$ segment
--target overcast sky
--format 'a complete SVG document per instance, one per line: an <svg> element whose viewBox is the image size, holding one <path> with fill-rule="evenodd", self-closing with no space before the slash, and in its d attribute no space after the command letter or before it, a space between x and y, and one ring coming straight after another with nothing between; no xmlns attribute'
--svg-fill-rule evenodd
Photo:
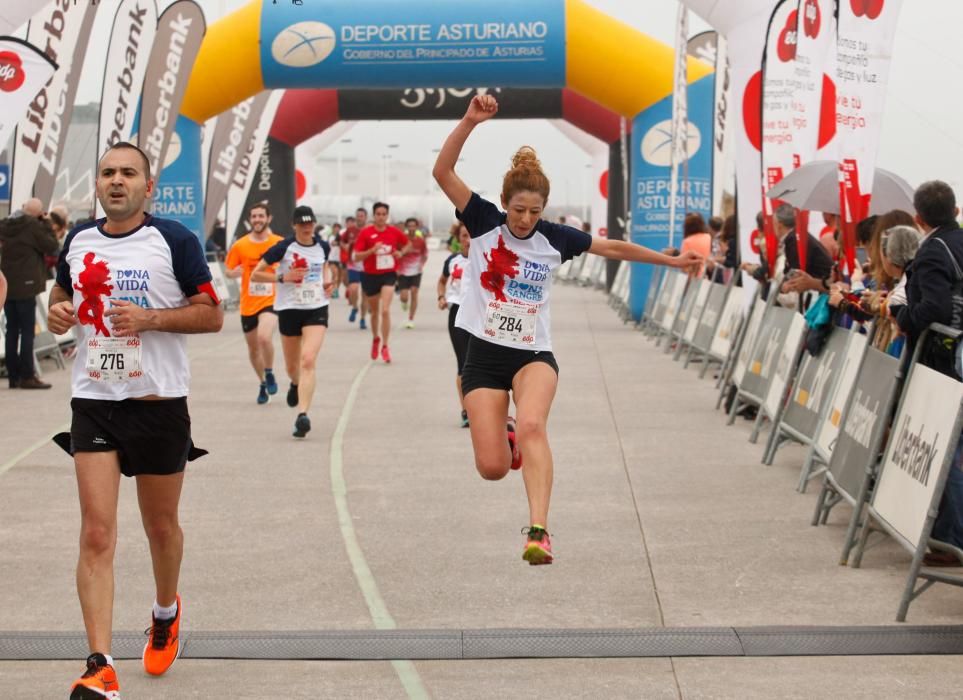
<svg viewBox="0 0 963 700"><path fill-rule="evenodd" d="M958 190L963 189L959 163L963 162L963 137L957 116L963 101L954 79L963 73L963 58L952 49L963 21L963 3L958 0L904 1L896 40L879 161L880 165L903 175L915 186L925 179L937 177L948 181ZM551 176L560 177L566 170L582 171L588 160L584 153L550 124L540 120L496 122L477 132L465 153L464 176L482 189L502 172L515 146L528 142L538 149ZM356 158L377 161L388 143L404 144L397 157L428 164L449 126L441 123L370 122L356 126L350 133ZM677 6L676 0L585 0L590 4L652 37L671 43ZM91 40L78 97L79 103L99 101L107 43L113 14L109 9L117 0L100 0L102 5ZM210 22L246 4L249 0L198 0ZM690 27L693 34L707 27L694 17ZM158 0L159 8L167 7L167 0ZM477 0L447 0L465 2Z"/></svg>

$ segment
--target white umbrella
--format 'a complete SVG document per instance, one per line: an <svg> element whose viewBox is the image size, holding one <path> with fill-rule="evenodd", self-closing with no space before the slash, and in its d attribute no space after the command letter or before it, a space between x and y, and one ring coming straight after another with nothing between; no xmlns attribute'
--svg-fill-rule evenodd
<svg viewBox="0 0 963 700"><path fill-rule="evenodd" d="M786 202L799 209L832 213L840 213L838 163L830 160L822 160L808 163L790 173L766 193L767 197ZM899 209L910 213L914 212L913 201L914 189L901 177L889 171L876 167L869 215L879 215L895 209Z"/></svg>

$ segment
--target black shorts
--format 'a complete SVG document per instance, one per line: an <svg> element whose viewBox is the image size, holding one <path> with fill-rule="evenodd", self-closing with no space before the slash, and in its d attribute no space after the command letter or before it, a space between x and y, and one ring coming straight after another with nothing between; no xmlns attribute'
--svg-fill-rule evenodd
<svg viewBox="0 0 963 700"><path fill-rule="evenodd" d="M70 433L70 453L115 451L119 453L121 471L125 476L148 475L169 475L183 472L187 461L205 453L192 447L191 426L186 397L154 401L129 399L117 401L77 398L71 399L72 417Z"/></svg>
<svg viewBox="0 0 963 700"><path fill-rule="evenodd" d="M506 347L492 343L469 334L469 340L465 362L461 374L462 391L465 396L474 389L485 388L510 391L514 377L525 366L533 362L545 362L558 374L559 368L552 351L535 351Z"/></svg>
<svg viewBox="0 0 963 700"><path fill-rule="evenodd" d="M412 288L420 288L422 273L419 273L415 275L400 275L398 279L398 290L406 290Z"/></svg>
<svg viewBox="0 0 963 700"><path fill-rule="evenodd" d="M468 346L471 334L467 331L454 325L459 307L456 303L449 306L448 329L451 342L456 357L457 373L460 377L462 374L467 354Z"/></svg>
<svg viewBox="0 0 963 700"><path fill-rule="evenodd" d="M389 286L393 287L397 281L397 276L396 272L390 272L379 274L362 273L361 280L362 289L365 296L376 296L380 294L383 287Z"/></svg>
<svg viewBox="0 0 963 700"><path fill-rule="evenodd" d="M328 305L312 309L287 309L279 311L279 333L284 336L302 336L302 329L306 326L328 326Z"/></svg>
<svg viewBox="0 0 963 700"><path fill-rule="evenodd" d="M276 314L272 305L264 308L260 310L255 314L249 316L241 315L240 317L242 330L244 333L248 333L254 330L258 327L259 320L259 316L264 313Z"/></svg>

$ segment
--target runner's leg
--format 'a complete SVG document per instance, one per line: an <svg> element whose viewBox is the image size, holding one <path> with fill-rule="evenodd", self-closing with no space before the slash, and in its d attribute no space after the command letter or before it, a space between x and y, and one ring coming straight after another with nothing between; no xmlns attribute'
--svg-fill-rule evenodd
<svg viewBox="0 0 963 700"><path fill-rule="evenodd" d="M254 329L245 333L244 336L247 346L250 364L258 377L259 381L264 382L264 374L265 362L261 353L260 336L260 330L264 315L263 313L259 319L259 325Z"/></svg>
<svg viewBox="0 0 963 700"><path fill-rule="evenodd" d="M548 513L553 481L553 461L547 434L547 420L557 386L557 375L552 367L543 362L531 362L522 368L513 378L513 392L517 411L516 424L516 437L523 459L524 466L522 471L529 503L531 523L547 528Z"/></svg>
<svg viewBox="0 0 963 700"><path fill-rule="evenodd" d="M316 384L316 362L327 330L325 326L319 325L309 325L302 329L302 339L300 357L300 381L298 385L298 395L299 399L298 408L298 413L307 413L311 403Z"/></svg>
<svg viewBox="0 0 963 700"><path fill-rule="evenodd" d="M257 330L257 339L262 368L273 368L275 352L273 340L273 335L277 327L278 320L276 314L268 312L260 313L259 320L259 324Z"/></svg>
<svg viewBox="0 0 963 700"><path fill-rule="evenodd" d="M498 389L479 388L471 391L464 397L464 404L469 416L471 437L474 453L476 468L482 477L487 480L500 480L509 472L512 458L506 431L509 401L509 392Z"/></svg>
<svg viewBox="0 0 963 700"><path fill-rule="evenodd" d="M163 608L175 604L183 550L183 533L178 522L178 507L185 472L167 475L142 474L135 476L138 498L143 526L149 542L156 589L156 600Z"/></svg>
<svg viewBox="0 0 963 700"><path fill-rule="evenodd" d="M380 324L381 321L380 306L379 307L381 297L377 295L373 296L364 295L362 303L364 307L366 304L371 311L370 325L373 338L379 338Z"/></svg>
<svg viewBox="0 0 963 700"><path fill-rule="evenodd" d="M281 335L281 341L287 373L292 384L299 385L300 369L300 360L301 336L291 336Z"/></svg>
<svg viewBox="0 0 963 700"><path fill-rule="evenodd" d="M391 328L390 309L393 298L394 289L393 286L388 285L381 287L380 298L380 326L382 342L382 347L389 346L389 337ZM372 306L372 323L374 326L374 320L377 312ZM371 299L376 299L379 297L371 297Z"/></svg>
<svg viewBox="0 0 963 700"><path fill-rule="evenodd" d="M102 452L76 452L75 467L78 485L81 517L80 548L76 574L76 583L90 651L107 654L111 652L112 614L114 591L113 564L117 533L117 509L120 475L119 457L116 451Z"/></svg>
<svg viewBox="0 0 963 700"><path fill-rule="evenodd" d="M409 321L414 321L415 315L418 305L419 287L413 285L410 290L411 295L411 299L409 311Z"/></svg>

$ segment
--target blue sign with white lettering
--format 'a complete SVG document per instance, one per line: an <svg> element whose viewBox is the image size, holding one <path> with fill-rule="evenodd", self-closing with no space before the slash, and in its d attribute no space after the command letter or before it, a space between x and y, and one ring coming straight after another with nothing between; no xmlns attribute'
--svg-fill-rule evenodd
<svg viewBox="0 0 963 700"><path fill-rule="evenodd" d="M373 88L490 85L506 87L565 87L565 10L563 0L491 0L486 3L368 0L362 6L355 0L330 0L319 5L263 2L261 18L261 65L265 87L337 88L347 85L358 88Z"/></svg>
<svg viewBox="0 0 963 700"><path fill-rule="evenodd" d="M8 201L10 198L10 168L9 164L0 164L0 201Z"/></svg>
<svg viewBox="0 0 963 700"><path fill-rule="evenodd" d="M156 216L177 220L197 235L203 245L206 237L203 228L203 192L201 166L201 126L184 116L178 116L166 158L167 162L155 187L153 212Z"/></svg>
<svg viewBox="0 0 963 700"><path fill-rule="evenodd" d="M672 120L672 95L638 114L633 123L631 143L632 155L630 201L632 205L630 239L634 242L659 251L670 245ZM688 86L688 143L689 160L679 171L679 191L677 196L675 233L671 238L671 244L676 247L681 246L684 216L691 212L700 213L708 222L712 206L712 178L714 91L714 75L709 75ZM632 263L630 306L634 318L639 319L643 311L653 269L650 265Z"/></svg>

